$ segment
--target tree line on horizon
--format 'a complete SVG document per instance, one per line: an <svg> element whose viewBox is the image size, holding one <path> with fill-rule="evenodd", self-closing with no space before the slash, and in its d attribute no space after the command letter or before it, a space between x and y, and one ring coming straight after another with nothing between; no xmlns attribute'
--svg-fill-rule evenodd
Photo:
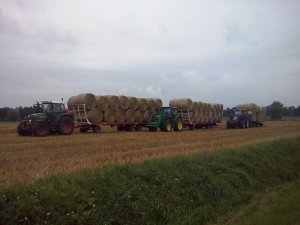
<svg viewBox="0 0 300 225"><path fill-rule="evenodd" d="M266 114L270 119L275 120L279 120L283 118L281 117L300 117L300 106L297 107L293 106L283 106L285 105L278 101L274 101L271 105L267 106L266 107ZM20 106L16 108L4 107L0 108L0 121L16 121L24 119L27 115L32 114L35 112L35 107L31 106L22 107ZM233 114L233 109L235 108L226 108L228 109L224 109L223 114L224 117L228 117Z"/></svg>

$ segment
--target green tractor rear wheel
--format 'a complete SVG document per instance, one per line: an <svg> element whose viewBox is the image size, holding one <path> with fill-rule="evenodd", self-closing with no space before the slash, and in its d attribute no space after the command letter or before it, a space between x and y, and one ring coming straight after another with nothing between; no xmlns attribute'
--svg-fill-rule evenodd
<svg viewBox="0 0 300 225"><path fill-rule="evenodd" d="M178 118L175 122L175 126L174 130L177 131L182 131L183 129L183 122L181 118Z"/></svg>

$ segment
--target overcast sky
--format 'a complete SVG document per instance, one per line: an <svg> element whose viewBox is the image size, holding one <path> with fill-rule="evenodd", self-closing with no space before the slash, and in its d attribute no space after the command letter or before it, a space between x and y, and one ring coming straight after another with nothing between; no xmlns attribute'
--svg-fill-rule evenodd
<svg viewBox="0 0 300 225"><path fill-rule="evenodd" d="M159 97L167 106L169 99L189 97L193 100L214 103L223 103L225 107L231 107L241 103L253 102L263 106L271 104L274 100L278 100L288 106L300 104L300 0L294 0L165 0L37 0L0 0L0 107L8 106L12 107L32 105L36 100L58 100L62 98L67 100L70 96L85 92L89 92L100 95L105 94L126 95L140 97Z"/></svg>

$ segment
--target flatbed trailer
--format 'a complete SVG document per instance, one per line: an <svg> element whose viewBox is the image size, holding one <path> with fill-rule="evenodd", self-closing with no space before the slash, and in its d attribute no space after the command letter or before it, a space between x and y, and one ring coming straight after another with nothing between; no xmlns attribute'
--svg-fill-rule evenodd
<svg viewBox="0 0 300 225"><path fill-rule="evenodd" d="M220 122L221 121L213 121L215 120L209 121L195 122L191 120L191 115L192 111L188 109L177 109L177 113L182 117L183 123L184 128L188 128L192 130L195 129L207 128L212 128L218 125L216 124Z"/></svg>
<svg viewBox="0 0 300 225"><path fill-rule="evenodd" d="M118 131L142 131L142 127L146 125L146 123L142 122L103 122L105 121L97 122L93 122L88 119L85 104L77 104L72 106L72 110L74 115L74 128L79 128L80 132L85 133L91 130L95 133L101 133L101 126L105 126L116 127Z"/></svg>

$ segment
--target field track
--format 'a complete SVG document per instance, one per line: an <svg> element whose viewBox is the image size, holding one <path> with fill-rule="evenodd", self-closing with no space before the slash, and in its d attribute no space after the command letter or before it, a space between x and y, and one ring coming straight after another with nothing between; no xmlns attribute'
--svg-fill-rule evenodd
<svg viewBox="0 0 300 225"><path fill-rule="evenodd" d="M243 129L235 129L229 130L225 129L225 124L221 124L218 128L189 131L165 133L166 132L148 132L147 130L140 132L117 132L115 128L107 127L103 128L103 133L99 134L88 133L83 135L76 130L74 134L70 136L63 136L55 135L44 138L28 137L21 137L16 134L16 124L4 123L0 123L0 187L5 187L30 183L31 181L57 174L80 172L88 169L99 168L109 164L140 163L146 160L156 158L168 158L181 155L189 155L208 152L227 147L238 147L271 140L300 136L300 122L281 122L268 122L265 127L259 128Z"/></svg>

